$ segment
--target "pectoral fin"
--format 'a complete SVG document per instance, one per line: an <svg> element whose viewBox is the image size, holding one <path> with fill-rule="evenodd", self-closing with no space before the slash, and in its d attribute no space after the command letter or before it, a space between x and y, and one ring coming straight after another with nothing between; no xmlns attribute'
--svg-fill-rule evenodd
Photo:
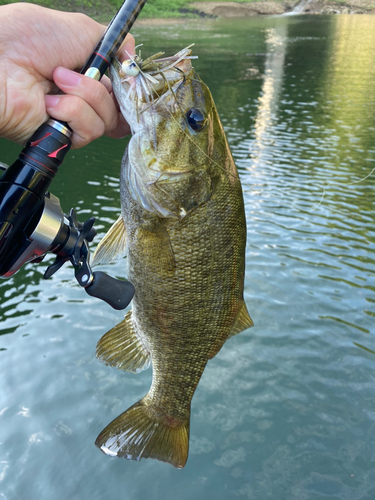
<svg viewBox="0 0 375 500"><path fill-rule="evenodd" d="M126 231L124 222L121 214L119 217L99 243L94 253L92 264L92 266L100 264L106 264L111 262L117 258L121 258L125 255L126 245Z"/></svg>
<svg viewBox="0 0 375 500"><path fill-rule="evenodd" d="M135 333L131 318L131 311L126 314L125 319L118 324L104 335L97 344L96 355L98 359L108 365L116 367L125 371L137 373L147 368L150 363L150 356Z"/></svg>

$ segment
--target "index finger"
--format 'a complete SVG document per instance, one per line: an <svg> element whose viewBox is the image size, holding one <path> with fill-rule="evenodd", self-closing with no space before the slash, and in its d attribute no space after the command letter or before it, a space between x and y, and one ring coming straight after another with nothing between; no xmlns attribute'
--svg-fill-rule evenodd
<svg viewBox="0 0 375 500"><path fill-rule="evenodd" d="M128 34L125 39L123 43L121 45L117 53L117 56L120 61L123 61L129 59L130 57L135 55L135 41L134 37L130 34Z"/></svg>

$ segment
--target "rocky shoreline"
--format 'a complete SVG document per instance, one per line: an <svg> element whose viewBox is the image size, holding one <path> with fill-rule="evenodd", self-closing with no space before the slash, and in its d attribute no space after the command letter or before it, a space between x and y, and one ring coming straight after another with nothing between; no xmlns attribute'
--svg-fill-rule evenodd
<svg viewBox="0 0 375 500"><path fill-rule="evenodd" d="M193 13L203 18L232 18L247 17L259 15L307 14L375 14L375 0L350 0L343 3L332 0L284 0L281 2L263 0L249 3L209 1L197 2L189 4L189 14ZM137 23L139 26L164 25L173 25L186 22L186 18L180 17L178 18L149 18L138 20Z"/></svg>
<svg viewBox="0 0 375 500"><path fill-rule="evenodd" d="M300 1L286 0L282 2L262 1L249 3L227 2L196 2L189 5L195 12L203 17L223 17L227 18L232 17L248 17L256 15L279 15L287 13L310 14L375 14L375 3L371 0L352 0L340 3L327 0L304 0Z"/></svg>

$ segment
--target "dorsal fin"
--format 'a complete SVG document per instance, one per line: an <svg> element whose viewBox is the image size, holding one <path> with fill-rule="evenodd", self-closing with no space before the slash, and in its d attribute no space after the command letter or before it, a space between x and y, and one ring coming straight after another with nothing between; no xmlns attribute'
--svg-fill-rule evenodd
<svg viewBox="0 0 375 500"><path fill-rule="evenodd" d="M125 255L126 247L126 231L124 222L121 214L119 217L99 243L94 253L92 264L92 267L99 264L106 264L111 262L117 258L121 258Z"/></svg>

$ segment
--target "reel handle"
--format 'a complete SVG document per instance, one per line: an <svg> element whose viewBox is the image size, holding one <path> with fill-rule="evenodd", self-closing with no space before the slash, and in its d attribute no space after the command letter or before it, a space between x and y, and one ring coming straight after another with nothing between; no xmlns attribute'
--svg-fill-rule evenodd
<svg viewBox="0 0 375 500"><path fill-rule="evenodd" d="M89 286L85 288L86 292L91 296L98 298L108 303L113 308L117 310L122 310L129 304L133 297L135 292L134 286L128 281L123 281L112 277L101 271L93 272L94 281Z"/></svg>

